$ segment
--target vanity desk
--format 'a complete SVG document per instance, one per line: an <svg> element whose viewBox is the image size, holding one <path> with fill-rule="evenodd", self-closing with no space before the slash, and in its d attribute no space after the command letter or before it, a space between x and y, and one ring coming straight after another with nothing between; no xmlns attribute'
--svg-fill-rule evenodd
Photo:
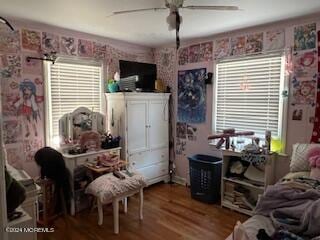
<svg viewBox="0 0 320 240"><path fill-rule="evenodd" d="M97 162L98 157L104 154L109 154L118 156L120 159L120 152L121 148L119 146L118 148L102 149L98 151L94 151L81 154L73 154L63 153L64 161L65 159L66 166L69 170L71 174L72 189L74 198L71 201L71 215L75 215L75 213L80 211L89 206L90 203L87 200L87 196L84 192L86 186L89 180L88 181L87 169L85 165L89 163L93 163Z"/></svg>

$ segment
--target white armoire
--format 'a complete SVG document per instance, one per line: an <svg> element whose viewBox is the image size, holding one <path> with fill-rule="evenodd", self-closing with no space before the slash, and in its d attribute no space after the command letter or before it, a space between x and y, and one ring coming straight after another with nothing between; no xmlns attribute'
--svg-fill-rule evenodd
<svg viewBox="0 0 320 240"><path fill-rule="evenodd" d="M113 136L121 135L121 157L128 161L129 168L136 170L144 175L149 185L161 181L168 181L169 159L169 119L168 106L170 93L147 93L125 92L123 93L106 93L108 124L108 129Z"/></svg>

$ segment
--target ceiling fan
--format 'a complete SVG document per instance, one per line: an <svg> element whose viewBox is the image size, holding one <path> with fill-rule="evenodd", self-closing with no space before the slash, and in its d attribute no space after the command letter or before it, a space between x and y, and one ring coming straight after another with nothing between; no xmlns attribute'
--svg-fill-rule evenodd
<svg viewBox="0 0 320 240"><path fill-rule="evenodd" d="M166 20L167 20L168 26L170 31L172 30L176 30L176 45L177 49L179 48L180 44L179 32L181 23L182 23L182 18L180 14L179 13L179 9L200 10L218 10L233 11L238 10L240 9L236 6L212 6L194 5L184 6L184 2L188 0L164 0L165 6L163 7L152 8L132 9L134 10L117 11L113 12L111 16L141 12L154 11L158 11L165 10L169 9L169 14Z"/></svg>

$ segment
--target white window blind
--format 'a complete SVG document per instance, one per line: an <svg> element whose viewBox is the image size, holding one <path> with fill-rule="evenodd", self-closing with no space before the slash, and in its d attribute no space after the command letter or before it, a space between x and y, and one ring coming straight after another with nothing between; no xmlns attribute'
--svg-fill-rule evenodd
<svg viewBox="0 0 320 240"><path fill-rule="evenodd" d="M73 111L79 107L85 107L100 112L101 110L102 82L102 67L82 64L66 63L57 63L49 65L49 82L48 80L49 114L48 119L50 127L50 140L56 141L59 137L59 119L65 114Z"/></svg>
<svg viewBox="0 0 320 240"><path fill-rule="evenodd" d="M216 70L217 70L215 121L215 132L222 132L223 129L234 128L238 131L244 131L248 130L255 131L256 135L264 136L266 130L272 131L272 136L281 138L282 111L280 95L283 85L283 57L279 55L255 57L244 59L231 60L218 63Z"/></svg>

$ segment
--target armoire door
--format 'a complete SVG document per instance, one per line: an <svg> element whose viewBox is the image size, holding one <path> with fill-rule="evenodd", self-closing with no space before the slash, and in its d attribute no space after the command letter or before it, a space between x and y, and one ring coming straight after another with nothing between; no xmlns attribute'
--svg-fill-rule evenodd
<svg viewBox="0 0 320 240"><path fill-rule="evenodd" d="M169 132L168 125L169 121L168 117L168 101L162 100L150 100L149 103L149 146L151 150L161 148L168 147L168 130Z"/></svg>
<svg viewBox="0 0 320 240"><path fill-rule="evenodd" d="M147 151L149 146L148 145L148 115L147 117L148 109L148 101L137 101L131 100L127 102L126 106L127 114L127 140L128 154L143 151Z"/></svg>

